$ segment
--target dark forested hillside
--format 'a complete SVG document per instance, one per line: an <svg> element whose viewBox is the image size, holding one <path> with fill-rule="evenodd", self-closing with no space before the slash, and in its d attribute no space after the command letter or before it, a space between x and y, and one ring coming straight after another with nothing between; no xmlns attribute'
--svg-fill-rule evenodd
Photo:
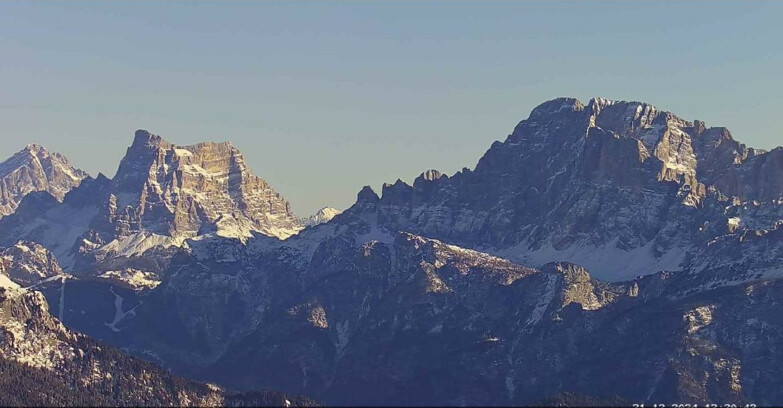
<svg viewBox="0 0 783 408"><path fill-rule="evenodd" d="M139 384L128 383L129 377L122 375L123 370L133 370L147 364L131 358L125 357L117 364L115 373L120 375L116 380L101 384L86 384L78 379L78 374L65 376L45 370L33 368L19 363L0 359L0 406L175 406L187 403L182 397L192 393L207 394L213 391L211 387L163 374L157 378L158 382L154 387L158 394L152 399L134 391ZM300 397L289 397L279 393L262 391L258 392L228 394L222 404L227 406L318 406L315 402L309 399ZM123 354L112 350L108 354L119 357Z"/></svg>
<svg viewBox="0 0 783 408"><path fill-rule="evenodd" d="M69 330L49 314L47 305L40 293L13 287L0 288L0 406L274 406L316 406L314 401L273 392L236 393L211 384L202 384L177 377L151 363L128 355L112 347Z"/></svg>

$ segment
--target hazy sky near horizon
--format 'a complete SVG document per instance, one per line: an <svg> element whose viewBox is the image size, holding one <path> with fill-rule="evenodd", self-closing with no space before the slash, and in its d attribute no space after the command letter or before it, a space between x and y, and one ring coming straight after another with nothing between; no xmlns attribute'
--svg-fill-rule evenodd
<svg viewBox="0 0 783 408"><path fill-rule="evenodd" d="M783 2L566 2L150 2L36 2L4 1L0 3L0 157L5 158L34 141L66 155L74 165L95 175L100 172L112 177L136 129L144 128L177 144L230 140L243 152L249 166L288 199L297 213L305 216L323 206L349 207L363 184L380 191L380 184L402 178L410 183L421 171L432 168L451 174L463 167L472 167L494 140L502 140L538 103L560 96L574 96L585 102L594 96L649 102L688 119L703 119L710 126L727 126L736 138L754 147L769 148L783 144L779 123L783 106L783 23Z"/></svg>

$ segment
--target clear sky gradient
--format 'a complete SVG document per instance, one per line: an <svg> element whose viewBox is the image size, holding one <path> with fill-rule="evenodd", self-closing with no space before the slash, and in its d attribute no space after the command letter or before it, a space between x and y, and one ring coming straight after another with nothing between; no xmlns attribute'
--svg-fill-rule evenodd
<svg viewBox="0 0 783 408"><path fill-rule="evenodd" d="M95 175L100 172L112 177L137 128L146 129L180 145L230 139L244 154L250 167L291 201L294 211L303 216L327 205L343 209L351 205L362 185L379 186L400 178L410 182L422 171L432 167L449 174L474 164L494 140L502 140L538 103L560 96L574 96L586 102L590 97L645 101L689 119L704 119L708 126L727 126L736 138L754 147L769 148L783 144L779 123L783 106L783 2L452 2L334 2L29 2L0 1L0 157L6 157L33 141L69 156L73 164Z"/></svg>

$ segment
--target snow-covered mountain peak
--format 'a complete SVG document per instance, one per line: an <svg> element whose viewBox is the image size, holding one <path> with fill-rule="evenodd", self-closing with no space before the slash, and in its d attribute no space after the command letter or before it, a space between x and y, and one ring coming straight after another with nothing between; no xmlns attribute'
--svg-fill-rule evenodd
<svg viewBox="0 0 783 408"><path fill-rule="evenodd" d="M336 216L343 212L339 210L331 207L324 207L319 210L314 214L302 220L305 226L313 226L325 223L330 221Z"/></svg>
<svg viewBox="0 0 783 408"><path fill-rule="evenodd" d="M498 248L497 252L532 265L540 265L552 261L570 261L590 267L601 278L618 279L616 267L624 269L621 279L662 270L679 270L692 247L703 244L706 234L726 234L724 230L705 233L704 221L719 218L720 222L705 225L728 225L718 200L734 197L733 202L776 199L783 195L783 149L776 153L747 148L733 139L724 128L709 128L702 122L690 122L650 104L595 98L590 101L586 110L576 98L558 98L539 105L526 120L520 122L506 141L493 143L474 169L427 181L430 175L424 174L411 186L399 181L393 184L385 184L379 201L376 205L365 190L355 206L363 211L377 212L378 220L390 230L403 230L469 247Z"/></svg>
<svg viewBox="0 0 783 408"><path fill-rule="evenodd" d="M69 273L101 279L83 284L69 276L52 276L48 296L67 301L62 320L83 325L97 334L180 368L244 386L280 384L289 389L349 397L327 403L350 405L408 404L521 405L562 389L563 372L589 373L565 384L566 388L624 393L636 399L680 398L685 392L714 400L739 401L740 384L754 400L778 401L781 395L754 388L778 368L783 358L767 345L781 342L779 323L783 246L783 149L762 152L742 146L724 129L685 120L649 104L594 98L586 107L575 98L560 98L540 105L505 142L494 142L475 168L447 177L434 170L422 173L411 186L401 180L383 186L381 197L368 186L359 191L356 204L328 223L308 228L286 240L275 239L297 228L285 201L246 168L241 153L227 142L177 146L149 134L137 136L115 181L87 179L60 204L48 196L29 195L16 214L0 221L0 235L14 258L46 263L50 254L18 240L38 241L50 249ZM81 315L70 300L109 283L116 285L87 300L107 303L116 313L112 323ZM146 292L138 306L124 307L117 283ZM614 367L639 367L627 370L636 381L603 380ZM338 211L325 207L314 218L328 219ZM527 372L535 372L539 381L525 381ZM377 358L379 346L393 359ZM468 385L453 394L455 381ZM415 402L408 394L427 397ZM427 370L397 370L405 366Z"/></svg>

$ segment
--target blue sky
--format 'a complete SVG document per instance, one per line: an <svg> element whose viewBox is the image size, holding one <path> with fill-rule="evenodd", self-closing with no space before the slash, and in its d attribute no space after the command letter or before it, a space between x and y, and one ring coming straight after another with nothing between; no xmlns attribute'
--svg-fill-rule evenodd
<svg viewBox="0 0 783 408"><path fill-rule="evenodd" d="M592 97L645 101L689 119L703 119L709 126L727 126L736 138L754 147L769 148L783 144L778 122L783 103L783 45L783 2L485 2L77 2L0 2L0 157L6 157L33 141L65 154L76 165L95 175L99 171L112 176L136 128L144 128L178 144L229 140L242 150L250 167L291 201L295 212L304 215L326 205L347 208L363 184L376 188L400 178L409 182L425 169L436 168L449 174L473 165L494 140L502 140L539 103L562 95L587 100Z"/></svg>

